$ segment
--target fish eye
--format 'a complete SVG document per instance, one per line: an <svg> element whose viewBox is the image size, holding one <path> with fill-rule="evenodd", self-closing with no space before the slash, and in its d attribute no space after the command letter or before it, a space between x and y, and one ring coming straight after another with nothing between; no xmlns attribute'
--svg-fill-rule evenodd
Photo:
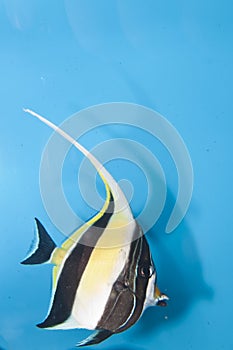
<svg viewBox="0 0 233 350"><path fill-rule="evenodd" d="M154 270L153 266L149 265L151 266L143 266L139 267L139 274L140 276L145 278L149 278L153 275L154 271Z"/></svg>

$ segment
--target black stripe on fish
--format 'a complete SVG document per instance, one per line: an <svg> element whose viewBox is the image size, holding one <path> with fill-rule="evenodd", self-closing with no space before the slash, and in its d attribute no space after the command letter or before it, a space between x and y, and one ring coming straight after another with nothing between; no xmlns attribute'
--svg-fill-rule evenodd
<svg viewBox="0 0 233 350"><path fill-rule="evenodd" d="M109 204L104 214L90 227L87 230L84 234L85 237L81 244L78 242L65 261L63 268L59 277L50 312L45 321L37 325L40 328L52 327L60 324L66 321L71 314L77 289L94 247L104 231L114 211L114 200L111 194ZM91 242L91 245L83 245L84 239L86 243Z"/></svg>
<svg viewBox="0 0 233 350"><path fill-rule="evenodd" d="M133 256L139 255L140 251L140 240L136 240L131 243L131 246L128 259L126 264L116 281L114 283L103 314L97 325L96 329L102 329L100 328L108 329L114 332L118 327L126 321L131 311L134 306L134 301L135 297L130 288L129 287L130 283L128 277L129 268L133 262Z"/></svg>
<svg viewBox="0 0 233 350"><path fill-rule="evenodd" d="M151 255L148 243L144 235L141 239L142 247L140 258L138 262L136 274L135 273L136 281L135 279L136 284L134 292L136 299L136 304L132 314L130 316L126 323L120 326L116 331L116 333L122 332L132 326L140 317L142 313L146 297L147 288L149 280L155 272L154 264L151 258Z"/></svg>
<svg viewBox="0 0 233 350"><path fill-rule="evenodd" d="M135 240L131 244L129 256L124 268L113 285L112 289L103 314L96 327L98 329L104 328L116 333L122 332L133 325L139 318L142 312L146 296L148 282L154 271L154 266L151 257L150 251L145 236L141 236L140 238ZM138 230L142 230L137 225L137 230L136 235L141 234Z"/></svg>

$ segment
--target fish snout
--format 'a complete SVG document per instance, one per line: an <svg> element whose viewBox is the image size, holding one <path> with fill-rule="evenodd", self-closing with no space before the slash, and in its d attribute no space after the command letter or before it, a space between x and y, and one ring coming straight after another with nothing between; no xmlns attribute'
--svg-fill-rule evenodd
<svg viewBox="0 0 233 350"><path fill-rule="evenodd" d="M156 286L155 285L154 295L155 301L155 305L163 307L167 306L167 302L169 299L169 297L165 294L160 292L159 288Z"/></svg>

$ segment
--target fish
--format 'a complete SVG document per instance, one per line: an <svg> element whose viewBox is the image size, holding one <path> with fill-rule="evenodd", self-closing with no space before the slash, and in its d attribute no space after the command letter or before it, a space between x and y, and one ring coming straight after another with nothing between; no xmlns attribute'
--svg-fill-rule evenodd
<svg viewBox="0 0 233 350"><path fill-rule="evenodd" d="M147 307L152 306L166 306L168 298L167 294L161 293L157 285L157 273L148 242L140 225L134 217L129 204L121 188L112 176L93 154L58 126L37 113L29 109L23 110L43 122L68 141L82 153L90 161L97 171L105 186L106 198L103 206L100 211L87 221L67 238L60 247L56 245L39 219L35 218L37 237L37 244L33 251L21 263L25 265L29 265L49 263L53 265L51 298L48 313L43 322L39 323L37 327L45 329L86 329L96 331L86 338L75 345L79 347L97 344L116 334L123 332L135 324L140 318Z"/></svg>

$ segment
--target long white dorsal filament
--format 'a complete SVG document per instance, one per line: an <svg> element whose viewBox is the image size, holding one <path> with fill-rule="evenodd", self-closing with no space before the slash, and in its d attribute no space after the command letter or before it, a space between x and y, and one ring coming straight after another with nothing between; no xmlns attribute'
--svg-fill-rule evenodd
<svg viewBox="0 0 233 350"><path fill-rule="evenodd" d="M115 180L102 164L84 147L72 137L56 125L42 116L35 112L29 109L22 109L27 113L37 118L47 125L76 147L76 148L86 156L96 169L99 174L104 182L104 183L108 185L111 191L114 198L115 204L115 210L119 212L125 212L128 218L132 217L132 213L127 200L124 194L119 186Z"/></svg>

